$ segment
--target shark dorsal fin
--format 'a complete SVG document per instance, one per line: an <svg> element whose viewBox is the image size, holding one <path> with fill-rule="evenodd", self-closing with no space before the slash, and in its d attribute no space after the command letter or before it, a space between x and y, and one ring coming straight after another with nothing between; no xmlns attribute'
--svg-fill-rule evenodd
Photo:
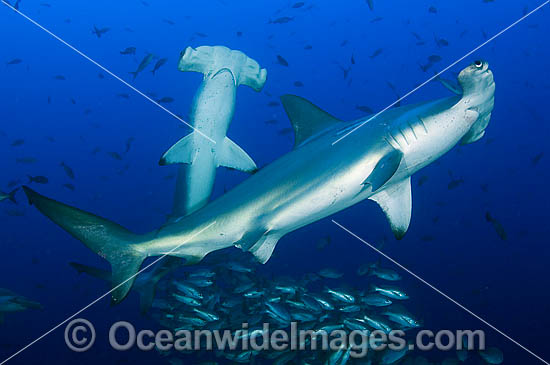
<svg viewBox="0 0 550 365"><path fill-rule="evenodd" d="M342 121L329 114L302 97L286 94L281 97L282 104L293 127L295 134L295 143L294 148L297 147L310 137Z"/></svg>

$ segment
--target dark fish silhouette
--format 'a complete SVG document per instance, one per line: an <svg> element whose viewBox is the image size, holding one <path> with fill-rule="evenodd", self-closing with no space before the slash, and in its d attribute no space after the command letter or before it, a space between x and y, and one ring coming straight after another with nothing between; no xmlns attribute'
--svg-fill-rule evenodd
<svg viewBox="0 0 550 365"><path fill-rule="evenodd" d="M433 6L430 6L428 10L430 14L431 13L436 14L437 12L437 8Z"/></svg>
<svg viewBox="0 0 550 365"><path fill-rule="evenodd" d="M129 151L133 142L135 138L134 137L130 137L126 142L126 148L124 153L130 152Z"/></svg>
<svg viewBox="0 0 550 365"><path fill-rule="evenodd" d="M97 28L94 24L92 34L94 34L99 38L104 34L110 30L110 28L109 27L99 28Z"/></svg>
<svg viewBox="0 0 550 365"><path fill-rule="evenodd" d="M13 59L7 62L6 65L14 65L19 64L23 61L20 59L17 58Z"/></svg>
<svg viewBox="0 0 550 365"><path fill-rule="evenodd" d="M61 81L66 80L65 76L61 75L57 75L53 78L56 80L57 80Z"/></svg>
<svg viewBox="0 0 550 365"><path fill-rule="evenodd" d="M374 53L369 56L372 59L376 58L378 56L383 52L383 48L380 48L376 50L375 49Z"/></svg>
<svg viewBox="0 0 550 365"><path fill-rule="evenodd" d="M289 22L293 20L295 18L293 17L283 16L285 17L281 17L274 19L276 20L270 20L269 23L272 24L284 24Z"/></svg>
<svg viewBox="0 0 550 365"><path fill-rule="evenodd" d="M74 179L75 177L73 169L67 165L63 162L62 163L61 161L60 166L62 166L66 174L69 178Z"/></svg>
<svg viewBox="0 0 550 365"><path fill-rule="evenodd" d="M339 68L342 70L344 79L347 79L348 76L350 71L351 71L351 66L347 68L347 69L339 65Z"/></svg>
<svg viewBox="0 0 550 365"><path fill-rule="evenodd" d="M306 4L303 2L297 2L293 4L292 7L293 9L294 7L294 9L303 7Z"/></svg>
<svg viewBox="0 0 550 365"><path fill-rule="evenodd" d="M442 38L437 38L437 37L434 33L434 38L437 46L440 47L444 47L449 46L449 42L446 40Z"/></svg>
<svg viewBox="0 0 550 365"><path fill-rule="evenodd" d="M451 180L448 184L448 189L451 190L456 188L462 184L464 183L464 181L461 177L457 179L453 177L453 174L451 170L449 170L448 173L451 179Z"/></svg>
<svg viewBox="0 0 550 365"><path fill-rule="evenodd" d="M370 10L373 11L374 9L374 0L366 0L366 2Z"/></svg>
<svg viewBox="0 0 550 365"><path fill-rule="evenodd" d="M272 101L268 103L267 106L270 107L276 107L280 105L280 103L276 101Z"/></svg>
<svg viewBox="0 0 550 365"><path fill-rule="evenodd" d="M355 108L360 111L364 112L368 114L372 114L373 113L372 109L367 106L363 105L356 105L356 107Z"/></svg>
<svg viewBox="0 0 550 365"><path fill-rule="evenodd" d="M428 178L428 176L424 175L423 175L419 178L418 182L418 186L422 186L423 184L427 182Z"/></svg>
<svg viewBox="0 0 550 365"><path fill-rule="evenodd" d="M133 75L133 81L137 77L139 73L143 71L149 64L152 60L154 56L153 54L149 53L143 58L136 71L132 72L129 73Z"/></svg>
<svg viewBox="0 0 550 365"><path fill-rule="evenodd" d="M411 32L411 34L418 40L416 41L421 41L423 40L420 35L414 32Z"/></svg>
<svg viewBox="0 0 550 365"><path fill-rule="evenodd" d="M163 97L157 100L157 101L159 104L162 103L170 103L174 101L174 98L170 97L166 96L168 97Z"/></svg>
<svg viewBox="0 0 550 365"><path fill-rule="evenodd" d="M108 152L108 155L114 159L117 160L122 160L122 156L119 153L115 152Z"/></svg>
<svg viewBox="0 0 550 365"><path fill-rule="evenodd" d="M280 65L285 66L289 66L288 62L280 55L277 55L277 61Z"/></svg>
<svg viewBox="0 0 550 365"><path fill-rule="evenodd" d="M458 187L464 183L464 180L461 178L457 179L455 179L451 180L448 184L448 190L450 190L454 189Z"/></svg>
<svg viewBox="0 0 550 365"><path fill-rule="evenodd" d="M27 175L30 183L47 184L49 181L47 177L43 176L35 176Z"/></svg>
<svg viewBox="0 0 550 365"><path fill-rule="evenodd" d="M536 155L536 156L531 159L532 164L534 165L538 164L538 163L544 155L544 152L541 152Z"/></svg>
<svg viewBox="0 0 550 365"><path fill-rule="evenodd" d="M433 65L433 63L429 62L425 65L419 64L419 66L423 72L427 72Z"/></svg>
<svg viewBox="0 0 550 365"><path fill-rule="evenodd" d="M62 187L64 187L72 191L75 191L75 186L73 184L67 183L62 185L64 186Z"/></svg>
<svg viewBox="0 0 550 365"><path fill-rule="evenodd" d="M432 55L428 57L428 61L431 63L435 63L440 61L443 59L440 56L436 55Z"/></svg>
<svg viewBox="0 0 550 365"><path fill-rule="evenodd" d="M175 22L169 19L165 18L163 18L162 21L170 25L175 25Z"/></svg>
<svg viewBox="0 0 550 365"><path fill-rule="evenodd" d="M136 47L128 47L121 51L120 50L120 54L125 55L135 55L136 51Z"/></svg>
<svg viewBox="0 0 550 365"><path fill-rule="evenodd" d="M491 214L487 210L485 217L487 222L490 222L495 230L497 234L500 238L501 240L505 240L507 239L507 235L501 223L494 218L493 218Z"/></svg>
<svg viewBox="0 0 550 365"><path fill-rule="evenodd" d="M267 120L263 123L268 124L277 124L277 120L275 119L269 119L271 120Z"/></svg>
<svg viewBox="0 0 550 365"><path fill-rule="evenodd" d="M293 130L292 128L284 128L278 131L279 136L280 135L286 135L290 134Z"/></svg>
<svg viewBox="0 0 550 365"><path fill-rule="evenodd" d="M167 59L168 58L160 58L156 63L152 71L151 71L154 76L155 74L155 72L162 66L166 63Z"/></svg>
<svg viewBox="0 0 550 365"><path fill-rule="evenodd" d="M12 147L15 147L23 145L26 142L22 139L18 139L14 141L11 144Z"/></svg>
<svg viewBox="0 0 550 365"><path fill-rule="evenodd" d="M294 84L294 86L298 87L302 87L305 85L300 81L295 81Z"/></svg>

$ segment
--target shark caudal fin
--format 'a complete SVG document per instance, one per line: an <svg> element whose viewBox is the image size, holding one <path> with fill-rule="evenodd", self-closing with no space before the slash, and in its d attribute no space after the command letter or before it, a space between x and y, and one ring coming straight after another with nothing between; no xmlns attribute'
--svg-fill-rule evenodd
<svg viewBox="0 0 550 365"><path fill-rule="evenodd" d="M214 151L214 160L217 166L221 166L247 172L254 172L258 169L251 157L240 147L234 142L227 137L218 145L214 146L208 146L210 150ZM200 143L204 144L205 137L201 136L196 132L192 133L181 139L168 150L160 159L159 165L180 164L193 164L200 149L203 148Z"/></svg>
<svg viewBox="0 0 550 365"><path fill-rule="evenodd" d="M110 262L112 270L112 302L117 303L124 299L132 286L136 275L147 254L138 249L138 244L141 243L140 236L132 233L121 226L113 222L92 214L45 197L23 185L24 191L28 198L30 204L35 205L38 210L73 236L84 243L90 249Z"/></svg>

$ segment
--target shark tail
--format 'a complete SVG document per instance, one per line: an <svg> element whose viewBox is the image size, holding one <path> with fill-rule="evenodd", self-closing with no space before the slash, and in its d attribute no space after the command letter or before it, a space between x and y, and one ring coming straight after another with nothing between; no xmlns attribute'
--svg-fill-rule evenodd
<svg viewBox="0 0 550 365"><path fill-rule="evenodd" d="M95 215L53 200L39 194L30 188L22 186L30 204L35 205L39 211L80 241L90 249L108 261L112 269L112 303L116 304L125 298L131 288L140 267L147 254L139 245L144 241L142 237L127 230L123 227L113 222Z"/></svg>

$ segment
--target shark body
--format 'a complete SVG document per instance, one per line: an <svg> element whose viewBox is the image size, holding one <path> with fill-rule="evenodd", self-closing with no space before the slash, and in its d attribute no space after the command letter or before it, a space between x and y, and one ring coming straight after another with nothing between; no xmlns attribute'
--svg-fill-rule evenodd
<svg viewBox="0 0 550 365"><path fill-rule="evenodd" d="M24 188L29 199L40 211L111 263L113 271L113 301L121 301L131 288L132 280L128 280L139 268L144 258L167 254L185 258L188 263L196 263L210 252L235 245L252 253L262 264L268 260L280 238L295 230L367 199L375 200L384 211L397 238L401 238L407 230L411 219L412 203L410 176L436 160L460 142L467 144L477 140L483 136L493 110L495 85L487 62L477 61L459 73L458 80L463 90L463 95L392 109L373 118L368 117L354 122L342 122L302 98L286 95L281 98L294 128L296 137L293 150L259 171L222 196L177 222L145 235L136 235L109 221L42 196L28 188Z"/></svg>

